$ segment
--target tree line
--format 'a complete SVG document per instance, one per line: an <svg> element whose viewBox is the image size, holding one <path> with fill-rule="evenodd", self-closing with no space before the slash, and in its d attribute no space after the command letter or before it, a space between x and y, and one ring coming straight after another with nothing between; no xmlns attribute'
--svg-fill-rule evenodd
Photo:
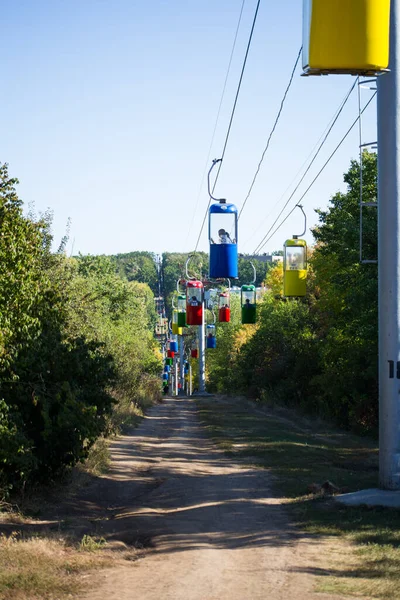
<svg viewBox="0 0 400 600"><path fill-rule="evenodd" d="M155 318L153 293L147 284L122 278L116 273L115 261L111 257L81 256L68 258L65 253L66 237L62 240L57 252L52 251L51 214L36 217L33 213L24 216L22 202L15 191L18 180L9 176L7 164L0 164L0 497L38 481L46 482L57 477L74 464L84 459L98 436L108 433L115 427L117 412L125 410L127 415L133 403L142 404L160 393L158 380L161 369L161 356L153 337Z"/></svg>

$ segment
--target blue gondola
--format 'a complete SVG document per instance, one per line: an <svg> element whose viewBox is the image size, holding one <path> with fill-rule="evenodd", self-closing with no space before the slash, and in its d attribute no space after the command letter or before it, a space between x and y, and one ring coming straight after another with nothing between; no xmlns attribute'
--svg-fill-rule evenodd
<svg viewBox="0 0 400 600"><path fill-rule="evenodd" d="M209 209L209 241L210 245L209 262L209 276L212 278L238 278L238 272L237 226L237 209L235 205L226 203L220 200L220 204L211 205Z"/></svg>
<svg viewBox="0 0 400 600"><path fill-rule="evenodd" d="M237 242L238 236L237 227L238 217L236 205L227 203L225 199L218 199L212 196L210 188L210 173L213 168L220 160L214 160L208 174L208 189L210 198L218 203L210 205L209 212L209 274L210 278L238 278L238 255Z"/></svg>
<svg viewBox="0 0 400 600"><path fill-rule="evenodd" d="M178 342L174 340L171 340L169 344L170 346L170 351L174 352L178 352Z"/></svg>
<svg viewBox="0 0 400 600"><path fill-rule="evenodd" d="M164 373L163 375L163 379L164 381L168 381L169 377L169 374L168 373Z"/></svg>
<svg viewBox="0 0 400 600"><path fill-rule="evenodd" d="M216 348L216 340L215 329L215 325L207 325L206 330L207 337L206 338L206 347L209 348Z"/></svg>

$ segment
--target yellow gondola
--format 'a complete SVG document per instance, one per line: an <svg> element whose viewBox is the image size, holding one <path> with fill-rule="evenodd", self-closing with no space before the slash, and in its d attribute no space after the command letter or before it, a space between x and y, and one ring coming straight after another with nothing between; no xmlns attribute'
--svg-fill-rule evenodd
<svg viewBox="0 0 400 600"><path fill-rule="evenodd" d="M298 238L301 236L293 235L292 239L286 240L284 244L283 271L284 296L289 297L301 297L306 295L307 265L307 244L305 240ZM304 235L306 231L306 216L301 205L297 205L301 210L304 216L304 231L299 235Z"/></svg>

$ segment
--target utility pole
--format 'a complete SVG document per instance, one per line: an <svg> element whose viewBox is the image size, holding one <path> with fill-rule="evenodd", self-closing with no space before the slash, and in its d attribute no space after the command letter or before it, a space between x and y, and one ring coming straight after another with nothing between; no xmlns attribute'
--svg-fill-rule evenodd
<svg viewBox="0 0 400 600"><path fill-rule="evenodd" d="M176 396L178 396L178 385L179 381L178 376L178 363L176 358L175 357L174 366L174 391Z"/></svg>
<svg viewBox="0 0 400 600"><path fill-rule="evenodd" d="M379 471L380 487L389 490L400 490L400 484L400 73L399 69L400 49L399 24L400 12L400 0L391 0L390 43L390 52L389 73L377 77L378 142L378 217L379 327L379 381L380 397L379 401L380 441Z"/></svg>
<svg viewBox="0 0 400 600"><path fill-rule="evenodd" d="M178 336L179 344L179 372L180 392L182 394L184 394L184 338L183 334Z"/></svg>
<svg viewBox="0 0 400 600"><path fill-rule="evenodd" d="M199 393L205 393L205 311L206 303L203 299L202 316L202 324L198 326L198 330L199 356Z"/></svg>

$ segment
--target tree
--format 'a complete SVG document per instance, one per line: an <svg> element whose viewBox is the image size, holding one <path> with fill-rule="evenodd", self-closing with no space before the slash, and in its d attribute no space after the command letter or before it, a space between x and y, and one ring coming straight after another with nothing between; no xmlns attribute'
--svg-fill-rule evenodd
<svg viewBox="0 0 400 600"><path fill-rule="evenodd" d="M149 252L140 252L136 251L124 254L118 254L111 257L116 268L118 274L129 281L136 281L148 284L155 295L158 295L158 275L155 260L155 255Z"/></svg>
<svg viewBox="0 0 400 600"><path fill-rule="evenodd" d="M328 211L317 211L320 223L313 231L317 244L311 261L319 298L315 308L318 314L318 334L321 340L322 370L318 383L322 401L331 407L335 417L344 425L359 424L364 427L376 427L378 408L378 385L377 362L378 347L377 292L377 266L373 264L359 264L359 212L360 166L356 161L352 161L349 171L345 174L344 179L348 186L347 193L336 193L330 201L331 205ZM377 258L377 208L364 209L363 230L363 254L369 258ZM365 151L363 155L363 201L375 202L377 197L376 190L377 166L376 155Z"/></svg>

